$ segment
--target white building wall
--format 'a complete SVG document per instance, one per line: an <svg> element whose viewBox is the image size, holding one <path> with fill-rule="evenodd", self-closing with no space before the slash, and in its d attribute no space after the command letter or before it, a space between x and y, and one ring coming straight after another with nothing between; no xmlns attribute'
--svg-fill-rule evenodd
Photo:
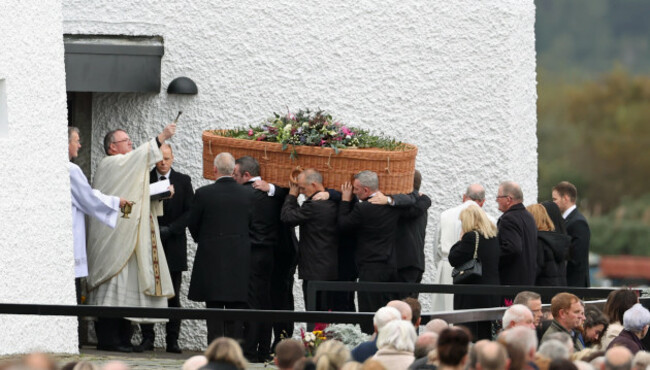
<svg viewBox="0 0 650 370"><path fill-rule="evenodd" d="M176 169L192 176L195 188L209 183L202 178L202 130L255 124L274 113L307 107L327 109L345 123L383 132L420 147L417 165L424 177L422 190L434 200L429 215L426 282L433 278L433 245L440 211L458 204L467 184L481 182L487 187L487 211L498 216L494 199L500 180L514 180L522 184L526 205L537 200L536 98L533 0L470 1L364 0L351 2L342 0L198 1L155 2L64 0L64 32L72 34L157 35L164 38L165 54L162 60L162 91L158 94L93 94L93 165L103 156L101 141L107 130L123 126L138 144L158 133L179 109L184 111L174 138ZM183 322L182 346L196 349L205 347L204 322ZM180 75L190 77L198 84L199 94L195 96L175 96L166 94L167 84ZM298 309L302 309L301 289L295 289ZM424 311L430 306L432 296L423 295ZM188 271L181 298L187 297ZM199 306L185 300L184 306ZM195 245L191 245L190 265Z"/></svg>
<svg viewBox="0 0 650 370"><path fill-rule="evenodd" d="M72 244L70 184L67 163L67 127L61 0L30 2L9 0L0 2L0 80L4 80L7 102L7 131L0 135L0 281L0 303L76 304L74 282L74 264ZM0 315L0 355L38 350L50 352L77 353L77 318L15 315Z"/></svg>

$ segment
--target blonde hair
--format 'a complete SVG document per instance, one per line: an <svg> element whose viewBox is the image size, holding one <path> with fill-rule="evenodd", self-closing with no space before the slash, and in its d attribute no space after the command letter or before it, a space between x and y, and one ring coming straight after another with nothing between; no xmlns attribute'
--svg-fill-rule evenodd
<svg viewBox="0 0 650 370"><path fill-rule="evenodd" d="M216 339L209 345L204 354L210 363L216 361L226 362L236 366L239 369L245 369L249 366L243 355L242 350L238 343L233 339L225 337L220 337Z"/></svg>
<svg viewBox="0 0 650 370"><path fill-rule="evenodd" d="M478 205L470 205L460 213L459 219L460 219L462 226L462 231L465 233L476 230L486 239L492 238L497 236L497 228L489 219L484 211Z"/></svg>
<svg viewBox="0 0 650 370"><path fill-rule="evenodd" d="M317 370L338 370L351 358L350 352L342 342L332 339L324 342L319 345L314 360L315 361Z"/></svg>
<svg viewBox="0 0 650 370"><path fill-rule="evenodd" d="M535 220L536 226L539 231L554 231L555 229L553 222L549 216L547 210L543 205L539 204L533 204L526 207L526 210L532 214Z"/></svg>

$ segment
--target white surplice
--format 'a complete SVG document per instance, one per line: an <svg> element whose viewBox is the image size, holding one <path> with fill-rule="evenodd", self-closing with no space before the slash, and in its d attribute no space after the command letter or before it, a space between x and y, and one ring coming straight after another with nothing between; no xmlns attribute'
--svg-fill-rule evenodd
<svg viewBox="0 0 650 370"><path fill-rule="evenodd" d="M118 306L167 307L167 299L175 296L167 263L160 239L157 218L163 212L162 201L150 201L149 186L150 168L163 158L154 138L127 154L121 154L105 157L98 166L92 186L103 193L117 194L135 203L129 218L119 217L114 231L99 222L90 219L88 235L88 272L89 304L97 305ZM128 319L139 322L159 322L167 320L153 319ZM152 248L154 239L156 248Z"/></svg>
<svg viewBox="0 0 650 370"><path fill-rule="evenodd" d="M459 241L462 230L462 225L459 218L460 214L463 210L471 205L479 205L470 199L457 206L449 209L442 212L440 217L439 238L439 243L437 247L435 259L436 263L436 271L434 281L435 284L453 284L451 273L453 268L450 264L448 260L449 253L452 246ZM433 301L433 311L453 311L453 294L435 294ZM487 215L491 222L496 225L495 219L492 216Z"/></svg>
<svg viewBox="0 0 650 370"><path fill-rule="evenodd" d="M75 278L85 277L88 275L88 271L86 251L86 231L84 214L95 218L111 228L115 227L117 220L119 208L120 198L115 196L108 196L92 189L81 169L75 164L69 161L69 168L72 204L72 218L75 271Z"/></svg>

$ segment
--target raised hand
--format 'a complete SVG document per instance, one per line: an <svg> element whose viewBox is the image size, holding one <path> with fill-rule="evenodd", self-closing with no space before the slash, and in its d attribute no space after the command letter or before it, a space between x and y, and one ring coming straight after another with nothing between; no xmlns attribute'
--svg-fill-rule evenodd
<svg viewBox="0 0 650 370"><path fill-rule="evenodd" d="M353 187L350 181L345 183L341 185L342 196L342 200L345 201L351 201L352 199L352 191Z"/></svg>

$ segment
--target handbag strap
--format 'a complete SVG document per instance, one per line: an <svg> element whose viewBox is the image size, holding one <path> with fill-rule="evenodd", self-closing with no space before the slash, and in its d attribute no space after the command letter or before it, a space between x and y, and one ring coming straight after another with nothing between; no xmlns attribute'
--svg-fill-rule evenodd
<svg viewBox="0 0 650 370"><path fill-rule="evenodd" d="M474 232L476 237L475 244L475 248L474 252L473 259L477 259L477 254L479 242L479 235L477 231L475 229Z"/></svg>

